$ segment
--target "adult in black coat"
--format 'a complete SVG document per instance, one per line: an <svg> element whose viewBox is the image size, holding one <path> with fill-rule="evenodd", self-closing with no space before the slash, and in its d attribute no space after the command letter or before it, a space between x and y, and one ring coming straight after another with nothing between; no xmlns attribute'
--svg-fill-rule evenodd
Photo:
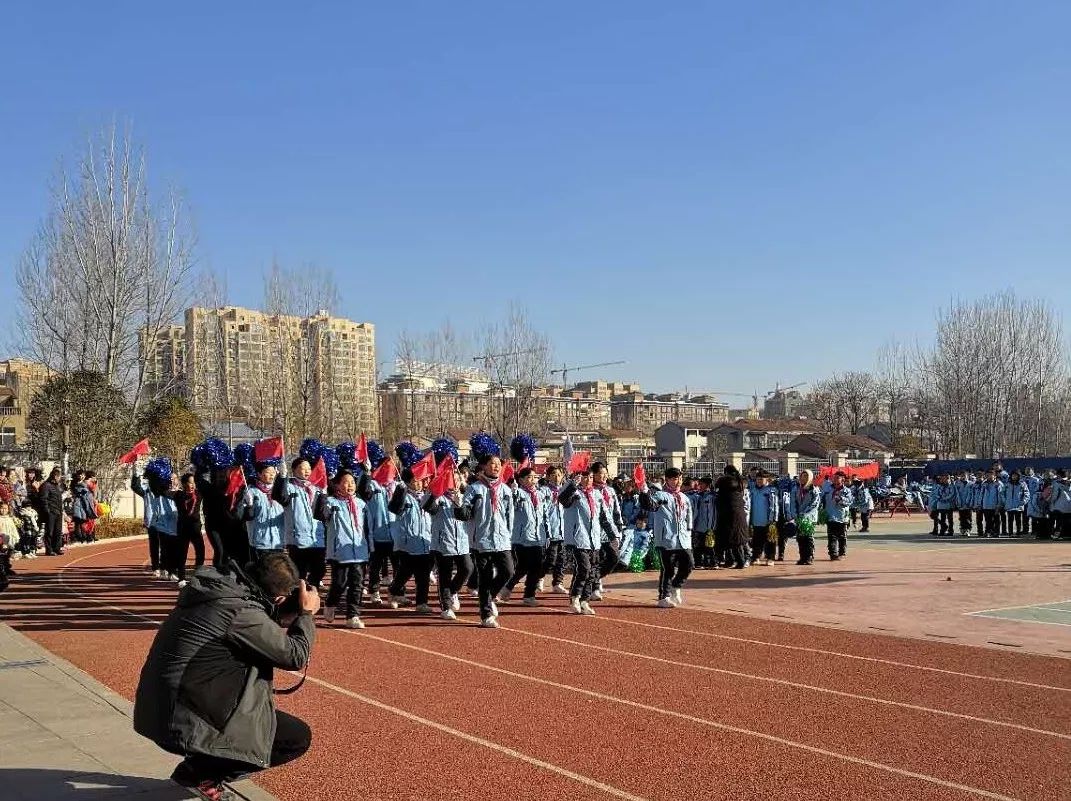
<svg viewBox="0 0 1071 801"><path fill-rule="evenodd" d="M715 536L715 547L722 562L741 570L745 565L745 555L744 548L750 537L744 494L747 490L739 471L732 465L727 465L723 474L715 484L716 495L715 500L716 515Z"/></svg>
<svg viewBox="0 0 1071 801"><path fill-rule="evenodd" d="M46 555L61 555L63 551L63 488L61 484L62 471L57 467L52 470L48 479L42 483L38 491L40 507L44 514L41 525L44 535L44 540Z"/></svg>

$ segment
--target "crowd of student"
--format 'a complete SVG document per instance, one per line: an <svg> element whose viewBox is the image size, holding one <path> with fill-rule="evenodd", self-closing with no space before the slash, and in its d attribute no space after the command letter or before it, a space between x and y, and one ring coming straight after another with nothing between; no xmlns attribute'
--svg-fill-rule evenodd
<svg viewBox="0 0 1071 801"><path fill-rule="evenodd" d="M329 479L312 475L324 466L307 454L294 459L284 477L280 458L261 461L231 453L220 441L208 441L194 462L194 471L177 480L165 460L152 460L141 475L135 470L130 484L145 500L145 522L149 533L150 571L186 586L185 562L191 542L203 561L202 514L218 570L228 570L271 553L287 551L305 582L321 588L329 568L332 574L322 616L329 624L338 616L348 626L362 629L361 610L367 606L414 607L417 612L455 620L466 589L477 595L481 626L498 627L499 606L520 590L522 604L535 606L542 591L569 597L569 608L578 615L595 615L593 606L607 591L601 578L622 565L622 552L651 548L661 567L655 604L665 609L683 604L683 587L692 569L744 568L784 561L788 540L797 540L800 566L813 564L815 530L821 518L827 526L827 550L831 561L846 557L846 531L858 515L865 529L874 504L867 488L838 473L818 486L809 472L779 479L757 470L745 476L730 465L720 477L687 478L672 467L656 480L612 478L604 463L581 464L568 475L564 466L552 465L538 472L522 449L512 463L489 436L480 434L470 442L472 456L458 464L452 456L445 463L449 481L439 482L417 467L424 454L405 442L397 450L400 473L377 443L369 443L370 458L357 462L352 445ZM432 446L439 474L453 443Z"/></svg>

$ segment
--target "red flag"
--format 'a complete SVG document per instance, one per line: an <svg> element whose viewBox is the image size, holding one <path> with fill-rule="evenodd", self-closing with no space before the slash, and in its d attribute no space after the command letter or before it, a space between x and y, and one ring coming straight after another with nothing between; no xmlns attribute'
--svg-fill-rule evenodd
<svg viewBox="0 0 1071 801"><path fill-rule="evenodd" d="M430 451L410 468L415 480L431 478L435 475L436 471L434 453Z"/></svg>
<svg viewBox="0 0 1071 801"><path fill-rule="evenodd" d="M275 459L282 459L284 455L284 449L282 437L273 437L256 442L254 446L254 462L262 462Z"/></svg>
<svg viewBox="0 0 1071 801"><path fill-rule="evenodd" d="M373 473L372 478L381 485L385 486L394 481L397 476L397 470L392 460L388 457L382 463Z"/></svg>
<svg viewBox="0 0 1071 801"><path fill-rule="evenodd" d="M517 470L518 472L522 470L533 466L530 459L526 456L525 459L518 464Z"/></svg>
<svg viewBox="0 0 1071 801"><path fill-rule="evenodd" d="M500 472L499 481L504 484L509 482L514 476L515 472L511 462L507 460L504 464Z"/></svg>
<svg viewBox="0 0 1071 801"><path fill-rule="evenodd" d="M448 455L439 466L435 475L428 489L434 497L439 497L456 488L456 477L455 473L456 467L452 455Z"/></svg>
<svg viewBox="0 0 1071 801"><path fill-rule="evenodd" d="M142 439L129 451L121 456L118 461L122 464L133 464L139 456L147 455L150 452L149 439Z"/></svg>
<svg viewBox="0 0 1071 801"><path fill-rule="evenodd" d="M328 483L328 477L323 457L318 457L308 479L310 483L322 490L326 490Z"/></svg>
<svg viewBox="0 0 1071 801"><path fill-rule="evenodd" d="M366 434L362 432L355 447L355 458L358 463L362 464L369 461L367 439Z"/></svg>
<svg viewBox="0 0 1071 801"><path fill-rule="evenodd" d="M591 463L591 453L587 451L581 451L575 453L569 461L567 468L567 474L583 473L588 469Z"/></svg>
<svg viewBox="0 0 1071 801"><path fill-rule="evenodd" d="M644 487L647 482L645 469L642 463L638 463L633 470L633 481L637 489Z"/></svg>
<svg viewBox="0 0 1071 801"><path fill-rule="evenodd" d="M240 494L246 486L246 481L244 472L241 466L236 465L228 468L227 477L227 482L224 494L228 501L228 505L231 510L235 508Z"/></svg>

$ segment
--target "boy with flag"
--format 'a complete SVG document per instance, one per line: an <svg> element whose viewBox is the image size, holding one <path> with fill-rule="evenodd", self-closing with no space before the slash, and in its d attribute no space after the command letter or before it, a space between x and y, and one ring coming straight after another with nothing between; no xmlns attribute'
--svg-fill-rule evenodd
<svg viewBox="0 0 1071 801"><path fill-rule="evenodd" d="M570 608L574 614L596 615L590 604L595 588L595 563L599 556L602 544L602 533L610 524L602 495L595 490L589 464L577 460L578 453L571 461L571 468L580 468L559 495L559 501L564 511L565 543L574 558L575 567L570 592Z"/></svg>
<svg viewBox="0 0 1071 801"><path fill-rule="evenodd" d="M298 570L299 577L311 586L319 589L326 572L326 548L324 523L315 517L315 511L327 485L327 478L322 457L316 460L316 476L308 459L299 457L291 463L291 477L284 482L276 482L274 497L284 508L284 543L287 551Z"/></svg>
<svg viewBox="0 0 1071 801"><path fill-rule="evenodd" d="M321 493L316 499L316 514L325 524L326 559L330 562L332 571L331 586L323 609L324 621L331 624L344 592L346 604L346 627L353 629L363 629L364 625L360 618L360 602L364 579L363 574L374 545L368 533L364 502L356 496L356 482L351 472L343 471L336 477L334 498Z"/></svg>
<svg viewBox="0 0 1071 801"><path fill-rule="evenodd" d="M645 483L640 489L640 506L649 513L653 542L658 551L662 565L659 579L657 607L662 608L673 608L683 604L682 588L694 566L691 548L693 526L692 505L681 490L682 474L678 468L667 468L664 473L663 489L652 492Z"/></svg>
<svg viewBox="0 0 1071 801"><path fill-rule="evenodd" d="M559 502L560 486L563 475L562 467L554 465L549 467L545 475L545 484L541 487L546 513L544 518L547 532L547 543L543 566L543 576L550 574L552 583L551 592L567 595L568 591L564 585L565 560L564 539L564 524L563 511ZM543 578L536 589L542 590Z"/></svg>
<svg viewBox="0 0 1071 801"><path fill-rule="evenodd" d="M536 486L538 478L532 467L524 467L516 473L518 487L513 492L514 508L512 530L512 542L517 558L516 568L511 577L498 595L498 600L505 602L509 600L512 591L523 577L525 581L523 603L528 606L537 606L536 591L541 578L547 537L546 520L547 510L544 498Z"/></svg>
<svg viewBox="0 0 1071 801"><path fill-rule="evenodd" d="M456 614L461 608L459 593L474 569L467 527L457 518L453 510L461 504L461 494L464 489L464 479L456 470L453 458L449 456L438 467L436 476L431 483L423 508L431 517L431 549L438 573L440 610L440 617L445 620L456 620Z"/></svg>

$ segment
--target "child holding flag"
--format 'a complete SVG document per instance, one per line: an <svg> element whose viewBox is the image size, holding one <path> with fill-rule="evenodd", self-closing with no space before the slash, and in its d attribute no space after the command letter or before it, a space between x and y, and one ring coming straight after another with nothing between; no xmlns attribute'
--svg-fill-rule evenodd
<svg viewBox="0 0 1071 801"><path fill-rule="evenodd" d="M517 557L516 569L499 594L498 599L503 602L508 601L513 589L521 579L525 580L523 603L528 606L537 606L536 592L542 573L547 534L546 523L546 505L536 486L538 478L532 467L523 467L516 475L518 486L513 492L514 509L512 531L512 541Z"/></svg>
<svg viewBox="0 0 1071 801"><path fill-rule="evenodd" d="M682 587L695 566L691 549L693 524L691 503L681 490L682 474L678 468L667 468L664 474L663 490L652 491L644 484L640 490L640 501L642 508L648 511L652 524L652 540L659 553L662 565L659 579L657 607L662 608L673 608L683 604Z"/></svg>
<svg viewBox="0 0 1071 801"><path fill-rule="evenodd" d="M323 610L325 623L333 622L337 606L345 592L346 610L346 627L353 629L363 629L364 625L360 618L360 601L364 580L363 574L374 545L368 533L364 502L356 496L356 482L351 472L343 471L335 478L335 497L328 497L322 493L316 496L317 515L325 522L326 559L330 562L332 572L331 585Z"/></svg>
<svg viewBox="0 0 1071 801"><path fill-rule="evenodd" d="M311 586L319 588L326 572L326 548L324 523L315 517L315 511L326 486L326 473L323 469L323 459L316 460L319 474L315 482L311 481L313 469L308 459L298 457L291 464L292 476L284 483L277 484L276 498L284 508L284 542L288 553L298 569L299 577Z"/></svg>
<svg viewBox="0 0 1071 801"><path fill-rule="evenodd" d="M423 508L431 517L431 549L439 576L440 617L445 620L455 620L461 607L459 594L473 570L467 527L457 519L454 509L461 504L461 492L464 487L464 479L455 469L453 459L449 457L440 465L430 486Z"/></svg>

